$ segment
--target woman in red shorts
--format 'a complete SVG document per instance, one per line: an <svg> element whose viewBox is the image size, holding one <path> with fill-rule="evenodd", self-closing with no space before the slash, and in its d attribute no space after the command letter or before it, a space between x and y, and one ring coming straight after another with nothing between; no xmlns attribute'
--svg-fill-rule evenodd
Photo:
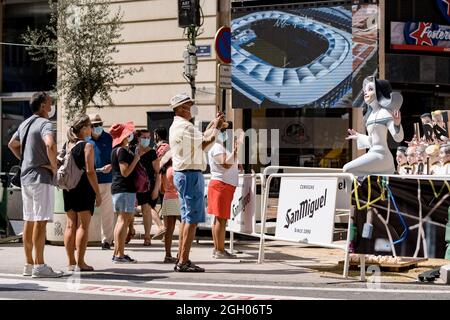
<svg viewBox="0 0 450 320"><path fill-rule="evenodd" d="M238 167L237 155L239 143L235 140L232 153L228 152L225 147L225 143L228 137L226 130L222 130L218 135L216 142L208 153L209 163L211 170L211 180L208 186L208 213L215 216L212 230L212 234L214 243L213 258L220 259L228 259L237 257L225 250L225 245L226 225L227 221L230 217L231 205L236 187L238 184L238 176L239 172Z"/></svg>

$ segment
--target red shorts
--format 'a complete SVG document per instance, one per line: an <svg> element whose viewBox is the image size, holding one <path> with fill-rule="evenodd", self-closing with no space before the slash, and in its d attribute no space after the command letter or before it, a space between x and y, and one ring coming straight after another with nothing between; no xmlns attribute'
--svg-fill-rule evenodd
<svg viewBox="0 0 450 320"><path fill-rule="evenodd" d="M231 205L236 187L218 180L211 180L208 186L208 213L220 218L226 219L230 218L231 209Z"/></svg>

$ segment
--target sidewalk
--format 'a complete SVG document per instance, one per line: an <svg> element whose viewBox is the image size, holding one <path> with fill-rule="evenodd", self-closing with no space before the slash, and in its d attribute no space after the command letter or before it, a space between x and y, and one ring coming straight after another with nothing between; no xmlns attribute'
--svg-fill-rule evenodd
<svg viewBox="0 0 450 320"><path fill-rule="evenodd" d="M138 239L143 232L142 218L137 218L135 223L136 231L136 237L126 247L126 253L138 260L138 264L126 265L118 265L111 262L113 250L102 250L97 246L88 247L86 258L87 263L93 266L96 271L85 275L93 279L141 281L149 281L157 279L184 280L188 278L194 281L217 283L226 283L231 280L241 283L271 283L289 285L296 285L305 284L312 285L353 282L359 281L359 271L351 269L348 280L342 277L342 265L338 265L339 261L344 259L344 254L342 250L302 246L297 244L275 241L266 241L265 263L257 264L259 241L235 241L234 248L239 258L231 260L219 260L212 258L212 240L201 237L198 242L194 241L191 253L191 260L206 269L205 273L187 275L174 272L172 264L164 264L164 243L160 240L152 240L152 244L149 248L142 245L144 239ZM9 274L20 274L23 266L23 251L21 243L0 245L0 273ZM449 263L447 260L432 259L419 264L419 267L405 272L390 273L382 272L382 282L415 282L418 274L429 269ZM48 245L45 254L47 263L57 270L64 270L67 263L64 247ZM178 246L177 236L175 236L172 253L175 257ZM157 230L153 227L152 234Z"/></svg>

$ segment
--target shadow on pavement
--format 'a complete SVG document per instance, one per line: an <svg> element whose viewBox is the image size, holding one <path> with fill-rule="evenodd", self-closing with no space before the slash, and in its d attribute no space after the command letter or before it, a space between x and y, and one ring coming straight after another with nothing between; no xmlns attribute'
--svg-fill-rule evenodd
<svg viewBox="0 0 450 320"><path fill-rule="evenodd" d="M132 272L134 270L117 269L107 269L102 271L109 273L101 273L83 274L82 279L91 280L122 280L127 281L131 283L142 283L157 280L167 279L169 277L161 276L146 275L140 276L135 275L133 274L140 273L150 274L155 273L163 273L159 269L158 271L154 270L135 270ZM166 271L169 272L174 272L172 271Z"/></svg>
<svg viewBox="0 0 450 320"><path fill-rule="evenodd" d="M12 285L8 285L8 287L2 287L2 285L0 282L0 292L19 292L38 291L47 291L47 288L38 284L32 283L23 283Z"/></svg>

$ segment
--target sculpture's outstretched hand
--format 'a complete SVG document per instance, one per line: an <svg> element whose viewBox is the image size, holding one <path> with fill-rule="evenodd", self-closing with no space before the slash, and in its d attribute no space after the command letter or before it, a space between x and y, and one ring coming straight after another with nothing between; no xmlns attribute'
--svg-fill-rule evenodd
<svg viewBox="0 0 450 320"><path fill-rule="evenodd" d="M357 139L358 134L359 134L356 130L352 129L348 129L348 133L349 135L344 139L349 140L353 140Z"/></svg>
<svg viewBox="0 0 450 320"><path fill-rule="evenodd" d="M401 124L401 114L400 110L397 110L393 112L393 115L394 123L397 127L398 126Z"/></svg>

